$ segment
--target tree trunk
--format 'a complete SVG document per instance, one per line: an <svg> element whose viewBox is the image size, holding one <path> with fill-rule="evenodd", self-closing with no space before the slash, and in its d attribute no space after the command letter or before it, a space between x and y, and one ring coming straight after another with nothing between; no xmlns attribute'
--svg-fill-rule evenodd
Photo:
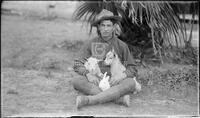
<svg viewBox="0 0 200 118"><path fill-rule="evenodd" d="M151 30L152 40L153 49L154 51L154 55L158 54L157 53L157 51L155 45L154 32L154 30L151 26Z"/></svg>
<svg viewBox="0 0 200 118"><path fill-rule="evenodd" d="M187 42L186 48L189 47L193 46L191 44L192 38L192 34L193 30L194 20L195 14L193 12L192 16L192 20L190 26L191 24L191 27L188 41Z"/></svg>

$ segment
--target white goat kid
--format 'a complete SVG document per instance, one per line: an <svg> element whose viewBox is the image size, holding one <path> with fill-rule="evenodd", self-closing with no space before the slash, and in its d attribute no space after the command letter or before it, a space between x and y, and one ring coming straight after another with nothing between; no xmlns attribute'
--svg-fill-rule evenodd
<svg viewBox="0 0 200 118"><path fill-rule="evenodd" d="M111 76L118 76L122 75L122 74L126 69L125 67L121 62L118 56L114 50L113 48L112 50L107 53L106 55L106 59L104 61L105 65L110 65L111 67L110 72L111 70ZM132 78L134 79L136 86L136 92L135 90L134 94L140 91L141 91L141 85L136 81L136 77Z"/></svg>
<svg viewBox="0 0 200 118"><path fill-rule="evenodd" d="M115 52L113 48L112 50L107 53L106 55L106 59L104 61L105 65L110 65L111 67L111 71L110 69L111 72L112 77L113 75L118 76L116 75L120 75L127 69L122 64L119 58L118 57L118 56Z"/></svg>
<svg viewBox="0 0 200 118"><path fill-rule="evenodd" d="M103 78L103 75L100 69L98 63L100 62L98 61L102 61L98 59L93 57L89 57L91 58L88 58L86 62L84 64L85 67L91 74L96 75L101 78Z"/></svg>
<svg viewBox="0 0 200 118"><path fill-rule="evenodd" d="M96 59L98 58L91 57L89 58L88 58L84 65L85 67L91 74L96 75L101 78L102 78L100 82L99 81L99 86L102 91L104 91L110 88L109 79L111 77L107 76L107 72L106 71L103 75L100 69L98 64L100 60Z"/></svg>

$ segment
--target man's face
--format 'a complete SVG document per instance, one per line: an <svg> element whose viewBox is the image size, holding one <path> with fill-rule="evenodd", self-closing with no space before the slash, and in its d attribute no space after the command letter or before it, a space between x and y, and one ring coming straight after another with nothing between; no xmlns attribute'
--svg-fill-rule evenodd
<svg viewBox="0 0 200 118"><path fill-rule="evenodd" d="M103 20L99 25L99 30L101 34L101 35L104 39L105 40L109 40L110 37L112 37L112 34L114 30L114 26L112 22L109 20Z"/></svg>

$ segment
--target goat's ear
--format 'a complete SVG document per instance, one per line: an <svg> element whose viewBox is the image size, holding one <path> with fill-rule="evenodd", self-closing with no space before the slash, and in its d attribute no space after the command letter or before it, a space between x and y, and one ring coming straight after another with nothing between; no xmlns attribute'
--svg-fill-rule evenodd
<svg viewBox="0 0 200 118"><path fill-rule="evenodd" d="M115 52L113 46L111 50L112 52L113 54Z"/></svg>
<svg viewBox="0 0 200 118"><path fill-rule="evenodd" d="M114 51L113 53L115 58L116 57L118 56L116 52Z"/></svg>
<svg viewBox="0 0 200 118"><path fill-rule="evenodd" d="M113 56L114 54L114 59L116 57L116 53L114 51Z"/></svg>

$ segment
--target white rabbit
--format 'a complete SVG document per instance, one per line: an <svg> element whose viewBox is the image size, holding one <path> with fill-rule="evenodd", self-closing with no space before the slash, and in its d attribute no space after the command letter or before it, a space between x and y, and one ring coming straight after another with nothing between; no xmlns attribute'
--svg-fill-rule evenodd
<svg viewBox="0 0 200 118"><path fill-rule="evenodd" d="M110 88L109 80L110 76L106 76L107 74L107 72L105 72L103 76L103 79L99 82L99 86L102 91L104 91Z"/></svg>

